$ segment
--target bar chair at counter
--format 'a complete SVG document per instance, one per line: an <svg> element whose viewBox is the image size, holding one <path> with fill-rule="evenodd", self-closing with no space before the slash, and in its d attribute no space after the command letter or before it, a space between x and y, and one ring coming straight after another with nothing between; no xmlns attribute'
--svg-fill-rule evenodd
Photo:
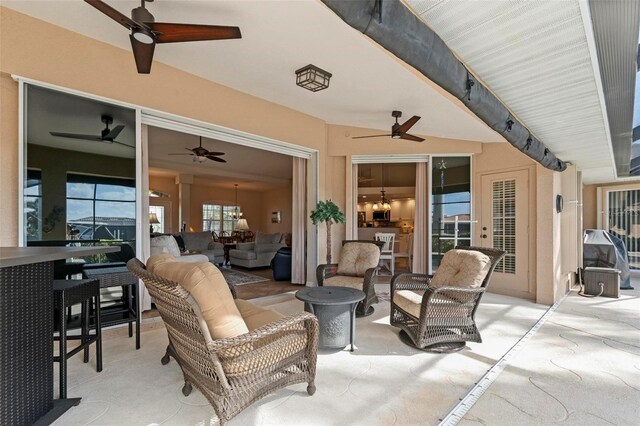
<svg viewBox="0 0 640 426"><path fill-rule="evenodd" d="M53 337L54 341L59 341L59 355L54 357L54 362L58 362L60 366L59 373L59 379L60 399L67 399L67 360L79 352L84 350L84 363L89 362L89 345L96 343L96 372L102 372L102 349L100 319L100 281L95 279L83 279L81 280L54 280L53 288L54 294L54 312L57 320L59 335ZM82 305L80 320L81 335L68 336L67 331L69 327L65 313L66 309L78 304ZM82 344L67 353L67 340L80 340ZM91 313L96 326L94 334L90 334L90 317Z"/></svg>

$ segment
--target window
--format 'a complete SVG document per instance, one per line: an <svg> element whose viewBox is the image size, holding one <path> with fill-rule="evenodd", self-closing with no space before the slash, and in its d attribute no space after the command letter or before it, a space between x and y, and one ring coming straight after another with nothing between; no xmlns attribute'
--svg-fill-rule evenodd
<svg viewBox="0 0 640 426"><path fill-rule="evenodd" d="M224 232L231 233L233 230L235 225L236 219L233 218L232 214L236 209L240 210L240 206L229 206L213 204L203 204L202 208L203 214L203 231L211 231L217 234Z"/></svg>
<svg viewBox="0 0 640 426"><path fill-rule="evenodd" d="M149 205L149 214L155 213L159 223L155 224L150 224L151 226L152 232L157 233L165 233L165 206Z"/></svg>
<svg viewBox="0 0 640 426"><path fill-rule="evenodd" d="M135 181L131 179L119 178L107 178L87 175L67 174L67 228L71 239L86 240L117 240L130 242L135 240L136 221L135 206Z"/></svg>
<svg viewBox="0 0 640 426"><path fill-rule="evenodd" d="M432 271L436 270L444 254L458 245L471 246L471 196L470 163L469 157L434 157L432 167Z"/></svg>
<svg viewBox="0 0 640 426"><path fill-rule="evenodd" d="M24 203L25 222L27 238L29 240L42 240L42 184L41 171L37 170L27 170L27 176L26 185L24 189Z"/></svg>
<svg viewBox="0 0 640 426"><path fill-rule="evenodd" d="M613 190L607 191L606 195L607 206L606 213L607 223L604 228L607 229L623 241L628 252L628 257L631 270L640 270L640 190L636 189L630 189L628 190Z"/></svg>

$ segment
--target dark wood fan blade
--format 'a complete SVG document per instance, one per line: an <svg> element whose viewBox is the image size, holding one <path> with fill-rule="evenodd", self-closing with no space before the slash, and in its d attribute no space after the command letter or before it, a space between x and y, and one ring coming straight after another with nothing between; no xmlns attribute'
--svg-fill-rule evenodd
<svg viewBox="0 0 640 426"><path fill-rule="evenodd" d="M225 153L223 152L208 152L206 155L218 156L225 155Z"/></svg>
<svg viewBox="0 0 640 426"><path fill-rule="evenodd" d="M134 149L135 149L135 146L134 146L120 142L113 140L115 141L109 141L112 143L118 144L124 146Z"/></svg>
<svg viewBox="0 0 640 426"><path fill-rule="evenodd" d="M137 40L130 34L130 39L138 73L143 74L149 74L151 68L155 46L155 43L148 44L142 43Z"/></svg>
<svg viewBox="0 0 640 426"><path fill-rule="evenodd" d="M136 28L145 28L146 26L135 21L126 16L107 4L99 0L85 0L85 2L92 6L115 21L119 23L123 26L129 29Z"/></svg>
<svg viewBox="0 0 640 426"><path fill-rule="evenodd" d="M95 141L101 141L103 140L101 136L91 135L78 134L66 133L55 132L51 132L49 133L53 136L62 137L74 139L88 140Z"/></svg>
<svg viewBox="0 0 640 426"><path fill-rule="evenodd" d="M163 43L184 42L195 41L218 40L226 39L237 39L241 38L241 33L239 27L229 26L199 25L187 24L149 22L145 24L154 32L156 43Z"/></svg>
<svg viewBox="0 0 640 426"><path fill-rule="evenodd" d="M123 130L125 126L123 125L119 125L110 130L110 132L102 139L113 141L121 132Z"/></svg>
<svg viewBox="0 0 640 426"><path fill-rule="evenodd" d="M226 163L227 161L221 158L215 157L217 156L210 155L206 155L206 158L217 162Z"/></svg>
<svg viewBox="0 0 640 426"><path fill-rule="evenodd" d="M364 136L352 137L352 139L370 138L377 137L390 137L393 135L389 134L384 134L380 135L374 135Z"/></svg>
<svg viewBox="0 0 640 426"><path fill-rule="evenodd" d="M422 117L417 116L413 116L405 122L398 127L397 132L403 134L401 133L406 133L411 127L415 125L418 120Z"/></svg>
<svg viewBox="0 0 640 426"><path fill-rule="evenodd" d="M182 155L193 156L196 154L190 153L192 154L180 153L170 153L167 155Z"/></svg>
<svg viewBox="0 0 640 426"><path fill-rule="evenodd" d="M412 135L408 134L404 133L406 134L403 134L399 137L402 139L418 142L423 142L425 139Z"/></svg>

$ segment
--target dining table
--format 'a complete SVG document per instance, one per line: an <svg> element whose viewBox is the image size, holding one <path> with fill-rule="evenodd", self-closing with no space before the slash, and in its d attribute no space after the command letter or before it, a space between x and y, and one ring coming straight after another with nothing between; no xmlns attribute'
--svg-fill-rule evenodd
<svg viewBox="0 0 640 426"><path fill-rule="evenodd" d="M0 247L0 424L38 424L50 424L71 407L79 404L81 398L54 399L53 342L53 301L54 261L120 251L119 246L84 246L80 247Z"/></svg>

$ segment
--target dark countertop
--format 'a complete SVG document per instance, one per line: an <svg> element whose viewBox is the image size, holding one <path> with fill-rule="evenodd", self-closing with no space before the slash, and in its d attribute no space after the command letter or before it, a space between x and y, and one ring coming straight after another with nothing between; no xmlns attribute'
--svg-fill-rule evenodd
<svg viewBox="0 0 640 426"><path fill-rule="evenodd" d="M116 246L100 246L92 247L0 247L0 268L31 264L35 263L65 259L73 257L80 257L103 253L115 252L120 251L120 247Z"/></svg>

